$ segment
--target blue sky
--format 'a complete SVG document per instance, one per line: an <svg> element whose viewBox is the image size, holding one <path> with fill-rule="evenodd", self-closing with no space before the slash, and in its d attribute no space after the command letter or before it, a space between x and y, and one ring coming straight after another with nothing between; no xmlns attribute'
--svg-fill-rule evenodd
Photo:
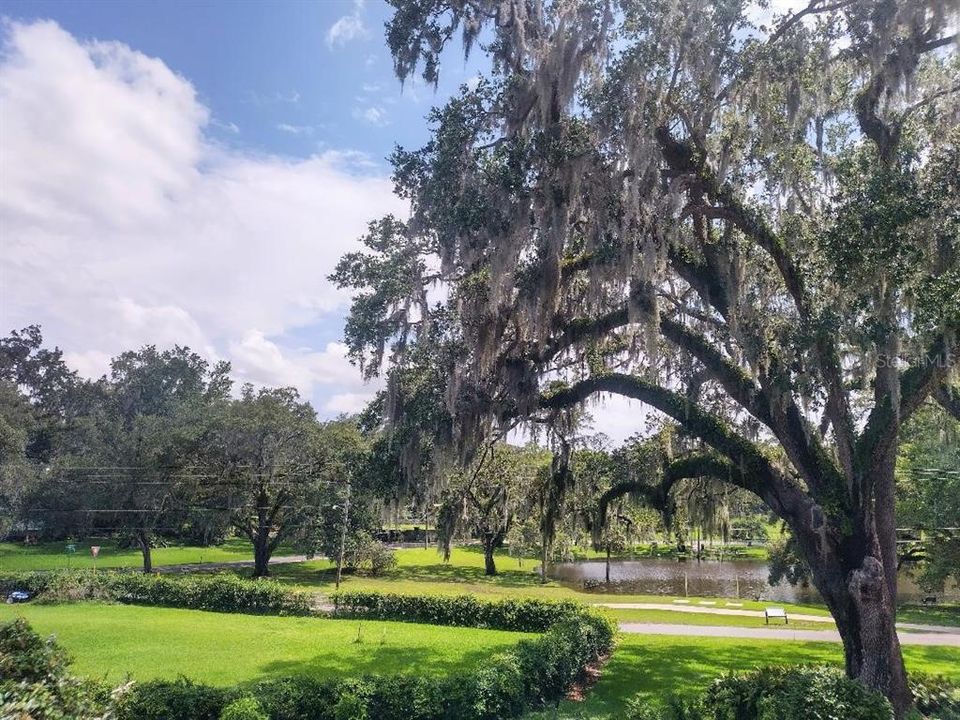
<svg viewBox="0 0 960 720"><path fill-rule="evenodd" d="M363 382L346 358L341 333L350 298L326 279L343 253L354 249L368 222L387 213L406 216L407 205L393 195L386 158L396 144L417 147L429 138L424 116L479 73L481 56L465 61L457 43L444 56L438 89L411 80L401 90L382 36L391 9L379 0L164 2L2 0L0 35L0 332L40 323L47 343L61 347L69 364L91 378L108 371L110 357L144 344L188 346L211 360L229 359L237 381L298 388L324 418L362 409L380 384ZM637 409L627 400L604 401L594 411L598 427L616 441L637 430Z"/></svg>
<svg viewBox="0 0 960 720"><path fill-rule="evenodd" d="M211 109L213 122L208 132L224 143L249 150L308 156L327 147L360 150L379 162L389 154L395 144L418 145L428 138L423 118L431 105L440 102L477 71L478 57L465 62L458 47L448 53L438 89L408 82L404 90L394 75L382 31L392 9L381 1L321 0L162 2L123 2L119 0L5 0L0 6L5 17L25 22L50 18L79 40L115 40L162 62L194 85L202 102Z"/></svg>
<svg viewBox="0 0 960 720"><path fill-rule="evenodd" d="M391 9L379 0L225 2L3 1L0 41L0 317L4 331L40 322L48 342L64 348L68 361L86 375L99 376L118 352L145 344L185 344L212 359L230 359L238 379L259 384L297 386L324 416L360 409L378 386L362 383L339 343L349 298L325 280L339 257L353 247L368 221L388 211L404 216L406 205L392 196L387 157L395 145L418 146L429 138L424 115L477 73L478 58L466 63L458 47L449 53L438 89L410 80L403 89L394 75L382 31Z"/></svg>

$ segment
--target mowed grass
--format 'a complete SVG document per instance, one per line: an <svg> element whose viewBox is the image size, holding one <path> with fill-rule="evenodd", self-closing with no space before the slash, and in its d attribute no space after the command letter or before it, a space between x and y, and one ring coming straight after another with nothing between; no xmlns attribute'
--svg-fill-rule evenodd
<svg viewBox="0 0 960 720"><path fill-rule="evenodd" d="M391 622L244 615L161 608L88 603L64 605L0 605L0 623L22 614L41 635L53 635L74 657L76 674L118 681L129 675L138 680L173 679L180 675L208 684L227 685L272 677L306 674L317 677L406 672L432 676L469 668L480 659L510 648L528 634Z"/></svg>
<svg viewBox="0 0 960 720"><path fill-rule="evenodd" d="M767 641L747 641L734 639L625 635L619 638L618 646L604 669L600 680L587 695L583 702L564 702L556 716L553 712L530 715L530 719L565 718L588 718L592 720L613 720L622 716L628 699L637 695L650 699L663 697L670 693L687 694L703 691L714 678L724 673L748 671L766 665L828 664L842 666L842 650L839 644L826 643ZM960 648L909 646L903 649L908 671L942 675L960 682Z"/></svg>
<svg viewBox="0 0 960 720"><path fill-rule="evenodd" d="M142 566L142 555L139 548L119 548L112 541L94 542L75 542L76 553L66 553L68 541L25 545L18 543L0 543L0 571L19 571L94 568L134 568ZM233 538L218 546L201 547L179 546L156 548L151 552L154 566L239 561L252 561L253 553L251 543L243 539ZM101 549L95 563L90 549L90 545L99 545Z"/></svg>

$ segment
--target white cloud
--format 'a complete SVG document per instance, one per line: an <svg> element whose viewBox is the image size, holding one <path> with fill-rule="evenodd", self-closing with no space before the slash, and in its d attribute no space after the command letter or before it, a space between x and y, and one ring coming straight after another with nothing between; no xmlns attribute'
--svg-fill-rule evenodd
<svg viewBox="0 0 960 720"><path fill-rule="evenodd" d="M240 378L263 384L293 384L322 406L332 394L368 393L337 343L315 352L284 340L297 327L323 325L327 336L339 334L346 297L325 279L343 252L354 248L368 221L385 212L406 214L405 205L392 196L390 183L363 154L330 150L303 160L229 150L206 136L211 117L190 83L162 63L119 43L80 42L52 22L6 25L0 66L0 333L35 322L42 324L48 341L68 349L68 360L88 376L104 373L109 356L143 344L186 344L210 358L233 360Z"/></svg>
<svg viewBox="0 0 960 720"><path fill-rule="evenodd" d="M388 114L384 108L377 106L372 106L365 108L355 108L353 112L353 117L376 127L383 127L389 124Z"/></svg>
<svg viewBox="0 0 960 720"><path fill-rule="evenodd" d="M361 39L366 37L370 34L363 22L364 6L364 0L354 0L352 12L339 18L328 30L326 38L328 48L333 49L344 45L356 39Z"/></svg>
<svg viewBox="0 0 960 720"><path fill-rule="evenodd" d="M289 134L298 135L311 135L315 129L311 126L299 125L284 123L280 123L276 125L276 129Z"/></svg>

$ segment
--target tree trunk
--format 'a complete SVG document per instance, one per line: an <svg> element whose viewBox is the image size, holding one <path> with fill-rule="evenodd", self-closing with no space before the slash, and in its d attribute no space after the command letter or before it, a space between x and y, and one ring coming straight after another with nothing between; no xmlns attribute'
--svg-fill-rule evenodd
<svg viewBox="0 0 960 720"><path fill-rule="evenodd" d="M547 584L547 575L548 553L549 555L548 545L546 538L543 538L541 545L541 584Z"/></svg>
<svg viewBox="0 0 960 720"><path fill-rule="evenodd" d="M253 576L257 578L265 577L269 577L269 561L271 555L268 538L258 537L254 539L254 559L255 563Z"/></svg>
<svg viewBox="0 0 960 720"><path fill-rule="evenodd" d="M606 584L610 584L610 562L611 554L609 545L607 545L606 550L605 578Z"/></svg>
<svg viewBox="0 0 960 720"><path fill-rule="evenodd" d="M881 545L874 522L863 517L855 518L852 531L844 532L827 524L819 513L810 513L804 527L793 529L811 568L814 583L830 610L843 641L846 671L848 676L885 695L893 705L897 718L904 718L913 704L895 625L895 603L889 591L889 581L882 561ZM839 538L838 543L830 542L831 538Z"/></svg>
<svg viewBox="0 0 960 720"><path fill-rule="evenodd" d="M485 575L489 576L493 576L497 574L494 556L494 540L492 536L485 536L483 540L485 571Z"/></svg>
<svg viewBox="0 0 960 720"><path fill-rule="evenodd" d="M146 532L140 530L137 534L137 538L143 557L143 572L147 574L152 573L152 551L149 537Z"/></svg>

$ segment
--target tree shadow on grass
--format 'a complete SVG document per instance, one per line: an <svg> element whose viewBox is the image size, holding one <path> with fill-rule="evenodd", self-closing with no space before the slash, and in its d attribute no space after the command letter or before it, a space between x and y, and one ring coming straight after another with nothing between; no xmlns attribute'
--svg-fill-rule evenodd
<svg viewBox="0 0 960 720"><path fill-rule="evenodd" d="M748 671L764 665L813 663L818 664L842 664L840 644L798 644L785 646L776 642L738 645L734 642L711 644L696 644L676 638L674 643L645 646L638 642L621 643L604 669L600 682L591 691L587 703L591 711L616 717L624 711L627 700L639 694L651 698L662 698L670 694L691 694L704 690L713 679L725 673Z"/></svg>
<svg viewBox="0 0 960 720"><path fill-rule="evenodd" d="M373 579L386 584L392 583L415 582L456 584L486 584L504 587L531 587L539 584L539 577L530 570L502 569L494 576L485 575L483 568L444 563L439 561L435 563L400 566ZM313 586L323 589L334 584L336 572L334 568L318 568L303 564L291 564L277 567L272 570L272 577L282 581ZM371 576L357 574L348 576L367 578Z"/></svg>
<svg viewBox="0 0 960 720"><path fill-rule="evenodd" d="M389 640L383 645L374 632L370 638L355 646L356 650L348 653L338 652L338 648L331 648L330 652L303 659L276 661L268 663L261 668L262 678L275 678L302 675L320 678L335 677L353 677L372 674L414 674L424 676L445 675L468 670L493 654L508 649L504 647L493 647L457 654L453 656L439 648L413 648L390 644Z"/></svg>

